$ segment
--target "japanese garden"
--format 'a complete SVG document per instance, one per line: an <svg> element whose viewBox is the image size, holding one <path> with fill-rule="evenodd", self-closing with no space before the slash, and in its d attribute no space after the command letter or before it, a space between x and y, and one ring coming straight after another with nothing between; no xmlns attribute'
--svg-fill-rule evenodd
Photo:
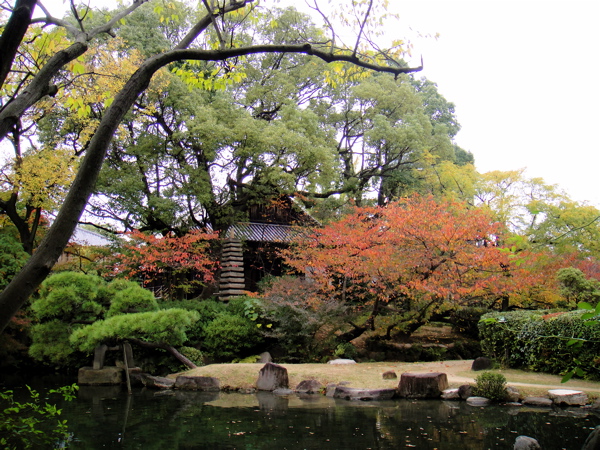
<svg viewBox="0 0 600 450"><path fill-rule="evenodd" d="M600 443L600 312L600 210L521 170L478 172L474 155L454 142L460 128L454 106L421 71L427 60L411 65L412 42L383 34L383 24L399 20L382 0L310 1L311 15L276 1L238 0L168 1L142 0L105 7L71 1L60 15L36 0L3 1L0 22L0 442L4 448L96 448L119 445L132 448L313 448L335 439L330 448L439 448L491 448L533 435L547 448L572 448L559 435L589 450ZM501 412L545 395L545 386L569 389L573 383L587 395L575 414L559 399L544 406L565 412L547 420L547 411ZM406 387L414 374L438 384L431 400L405 400L424 397ZM452 387L458 398L485 397L493 403L483 409L448 400ZM264 370L274 370L287 381L265 387ZM473 379L471 395L458 394ZM552 419L553 432L539 428ZM474 370L484 360L485 371Z"/></svg>

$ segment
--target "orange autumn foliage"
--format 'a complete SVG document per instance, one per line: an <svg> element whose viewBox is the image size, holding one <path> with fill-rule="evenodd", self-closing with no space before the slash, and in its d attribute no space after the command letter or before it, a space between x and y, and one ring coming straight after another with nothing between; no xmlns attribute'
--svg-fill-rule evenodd
<svg viewBox="0 0 600 450"><path fill-rule="evenodd" d="M404 310L409 306L423 308L466 304L476 298L504 295L508 292L524 289L532 283L540 283L540 274L533 275L526 270L530 255L519 255L519 263L511 252L498 245L496 237L503 231L486 210L469 208L466 204L451 200L439 200L432 197L413 196L390 204L385 207L357 207L353 213L332 224L313 232L285 254L287 263L299 272L303 272L319 286L323 295L345 301L372 304L402 300Z"/></svg>
<svg viewBox="0 0 600 450"><path fill-rule="evenodd" d="M115 273L122 274L127 278L142 276L147 279L158 274L167 273L179 274L190 273L199 281L205 284L213 281L218 262L210 253L210 241L218 238L217 234L194 230L183 236L168 235L163 237L145 234L139 231L134 231L128 234L130 240L122 246L122 252L117 255L116 261L112 266Z"/></svg>

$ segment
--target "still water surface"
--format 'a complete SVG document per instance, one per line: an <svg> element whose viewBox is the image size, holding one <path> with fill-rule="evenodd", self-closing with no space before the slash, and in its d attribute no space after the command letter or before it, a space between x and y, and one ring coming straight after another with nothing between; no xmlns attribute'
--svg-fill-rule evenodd
<svg viewBox="0 0 600 450"><path fill-rule="evenodd" d="M561 449L580 449L593 428L600 424L600 415L581 409L534 409L526 407L491 406L483 408L469 406L464 402L428 400L397 400L381 402L353 402L328 398L320 395L279 397L266 393L251 394L205 393L178 391L160 392L136 388L131 396L120 387L91 387L81 386L76 400L59 404L74 436L69 448L84 449L121 448L126 449L387 449L407 448L448 450L495 449L512 449L517 435L535 436L544 450Z"/></svg>

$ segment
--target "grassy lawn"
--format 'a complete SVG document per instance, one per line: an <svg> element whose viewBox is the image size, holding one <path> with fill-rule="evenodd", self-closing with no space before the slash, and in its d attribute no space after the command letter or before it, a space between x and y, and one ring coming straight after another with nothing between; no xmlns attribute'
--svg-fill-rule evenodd
<svg viewBox="0 0 600 450"><path fill-rule="evenodd" d="M388 362L364 363L349 365L311 364L280 364L288 370L289 384L293 390L302 380L315 379L324 384L346 381L351 387L370 388L396 388L401 374L405 372L439 372L446 373L451 387L457 387L463 384L473 384L478 372L472 372L470 368L472 361L442 361L438 362L420 362L416 363ZM550 388L583 390L591 397L600 397L600 383L574 379L561 385L561 377L557 376L510 369L506 370L497 370L506 376L509 385L515 385L524 395L544 395ZM181 373L192 376L210 376L219 379L223 388L237 389L242 388L252 388L255 384L260 370L264 364L212 364ZM399 377L395 380L383 380L382 373L394 370Z"/></svg>

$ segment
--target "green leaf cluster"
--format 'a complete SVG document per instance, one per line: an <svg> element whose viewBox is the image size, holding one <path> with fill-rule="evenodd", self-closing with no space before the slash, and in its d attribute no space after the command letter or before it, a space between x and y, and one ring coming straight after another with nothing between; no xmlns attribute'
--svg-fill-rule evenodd
<svg viewBox="0 0 600 450"><path fill-rule="evenodd" d="M188 310L172 308L173 309L117 315L76 330L70 336L69 341L78 349L85 352L92 352L98 344L110 342L119 342L132 338L155 343L167 343L173 346L181 345L187 341L186 330L199 319L199 315Z"/></svg>
<svg viewBox="0 0 600 450"><path fill-rule="evenodd" d="M5 233L0 229L0 290L2 290L19 271L23 267L29 256L23 249L22 246L11 234Z"/></svg>
<svg viewBox="0 0 600 450"><path fill-rule="evenodd" d="M28 387L30 400L22 402L15 399L14 392L10 390L0 391L0 447L6 449L53 448L57 444L65 446L70 437L66 420L60 420L61 410L56 405L45 402L38 392ZM49 395L59 394L66 400L71 400L75 398L75 392L78 388L77 384L47 391Z"/></svg>

